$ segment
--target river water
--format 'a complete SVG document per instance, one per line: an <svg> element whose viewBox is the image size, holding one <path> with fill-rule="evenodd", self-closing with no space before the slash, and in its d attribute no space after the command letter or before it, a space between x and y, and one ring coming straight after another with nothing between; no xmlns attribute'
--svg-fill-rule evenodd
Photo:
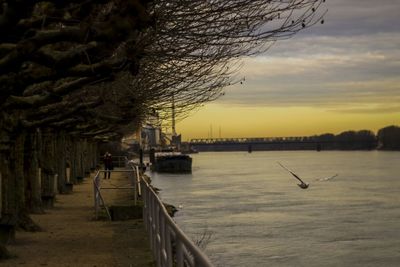
<svg viewBox="0 0 400 267"><path fill-rule="evenodd" d="M183 230L197 243L204 236L205 252L216 266L226 266L230 267L243 266L255 267L264 266L400 266L400 152L357 152L328 151L319 152L309 151L275 151L273 152L212 152L193 154L193 174L161 174L149 172L155 186L161 188L160 196L164 201L172 204L179 208L174 219ZM286 171L276 163L280 162L298 175L311 186L306 190L299 188L295 179ZM337 174L333 179L326 179Z"/></svg>

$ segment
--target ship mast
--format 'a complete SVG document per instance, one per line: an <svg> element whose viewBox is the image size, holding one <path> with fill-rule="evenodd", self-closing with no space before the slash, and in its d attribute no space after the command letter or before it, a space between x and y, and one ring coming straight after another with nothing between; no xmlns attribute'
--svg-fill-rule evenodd
<svg viewBox="0 0 400 267"><path fill-rule="evenodd" d="M174 95L172 97L172 135L175 136L176 136L175 120L175 110Z"/></svg>

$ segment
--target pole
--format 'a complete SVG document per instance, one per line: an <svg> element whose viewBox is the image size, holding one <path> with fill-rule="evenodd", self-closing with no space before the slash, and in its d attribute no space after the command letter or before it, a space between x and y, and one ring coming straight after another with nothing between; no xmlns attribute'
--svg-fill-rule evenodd
<svg viewBox="0 0 400 267"><path fill-rule="evenodd" d="M137 183L136 181L138 191L138 195L141 196L141 186L140 179L140 175L137 171L136 173Z"/></svg>
<svg viewBox="0 0 400 267"><path fill-rule="evenodd" d="M151 164L154 164L155 162L155 149L153 148L151 148L149 154L149 159Z"/></svg>
<svg viewBox="0 0 400 267"><path fill-rule="evenodd" d="M176 136L175 120L175 110L174 95L172 97L172 135L175 136Z"/></svg>
<svg viewBox="0 0 400 267"><path fill-rule="evenodd" d="M143 166L143 150L141 147L139 150L139 156L140 164L140 168L144 167Z"/></svg>
<svg viewBox="0 0 400 267"><path fill-rule="evenodd" d="M134 204L136 207L137 203L137 180L134 176L133 178L134 182ZM136 173L136 177L138 176L139 172L139 167L137 166L135 166L135 174L132 175L135 175Z"/></svg>
<svg viewBox="0 0 400 267"><path fill-rule="evenodd" d="M100 174L100 172L98 171L94 178L93 182L94 190L94 199L95 215L95 219L98 219L98 206L99 208L98 201L98 188L97 184L98 182L98 178Z"/></svg>

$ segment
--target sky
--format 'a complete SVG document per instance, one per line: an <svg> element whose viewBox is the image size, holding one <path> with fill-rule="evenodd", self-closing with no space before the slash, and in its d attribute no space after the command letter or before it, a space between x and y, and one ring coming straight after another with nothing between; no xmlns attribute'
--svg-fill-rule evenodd
<svg viewBox="0 0 400 267"><path fill-rule="evenodd" d="M292 38L279 41L264 54L242 60L244 64L238 75L246 78L246 82L226 88L224 96L204 106L176 125L178 132L182 134L183 141L198 138L265 137L292 136L305 136L326 133L338 133L348 130L359 130L366 129L374 131L389 125L400 125L400 0L327 0L325 7L329 9L325 17L325 23L316 25L301 32Z"/></svg>

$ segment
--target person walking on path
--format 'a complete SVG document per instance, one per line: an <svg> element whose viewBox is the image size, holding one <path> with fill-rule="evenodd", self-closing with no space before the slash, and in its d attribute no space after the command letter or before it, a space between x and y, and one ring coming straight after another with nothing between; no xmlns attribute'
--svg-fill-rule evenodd
<svg viewBox="0 0 400 267"><path fill-rule="evenodd" d="M112 155L108 152L106 152L104 156L104 169L105 167L104 179L110 179L111 174L111 170L113 170L113 168Z"/></svg>

